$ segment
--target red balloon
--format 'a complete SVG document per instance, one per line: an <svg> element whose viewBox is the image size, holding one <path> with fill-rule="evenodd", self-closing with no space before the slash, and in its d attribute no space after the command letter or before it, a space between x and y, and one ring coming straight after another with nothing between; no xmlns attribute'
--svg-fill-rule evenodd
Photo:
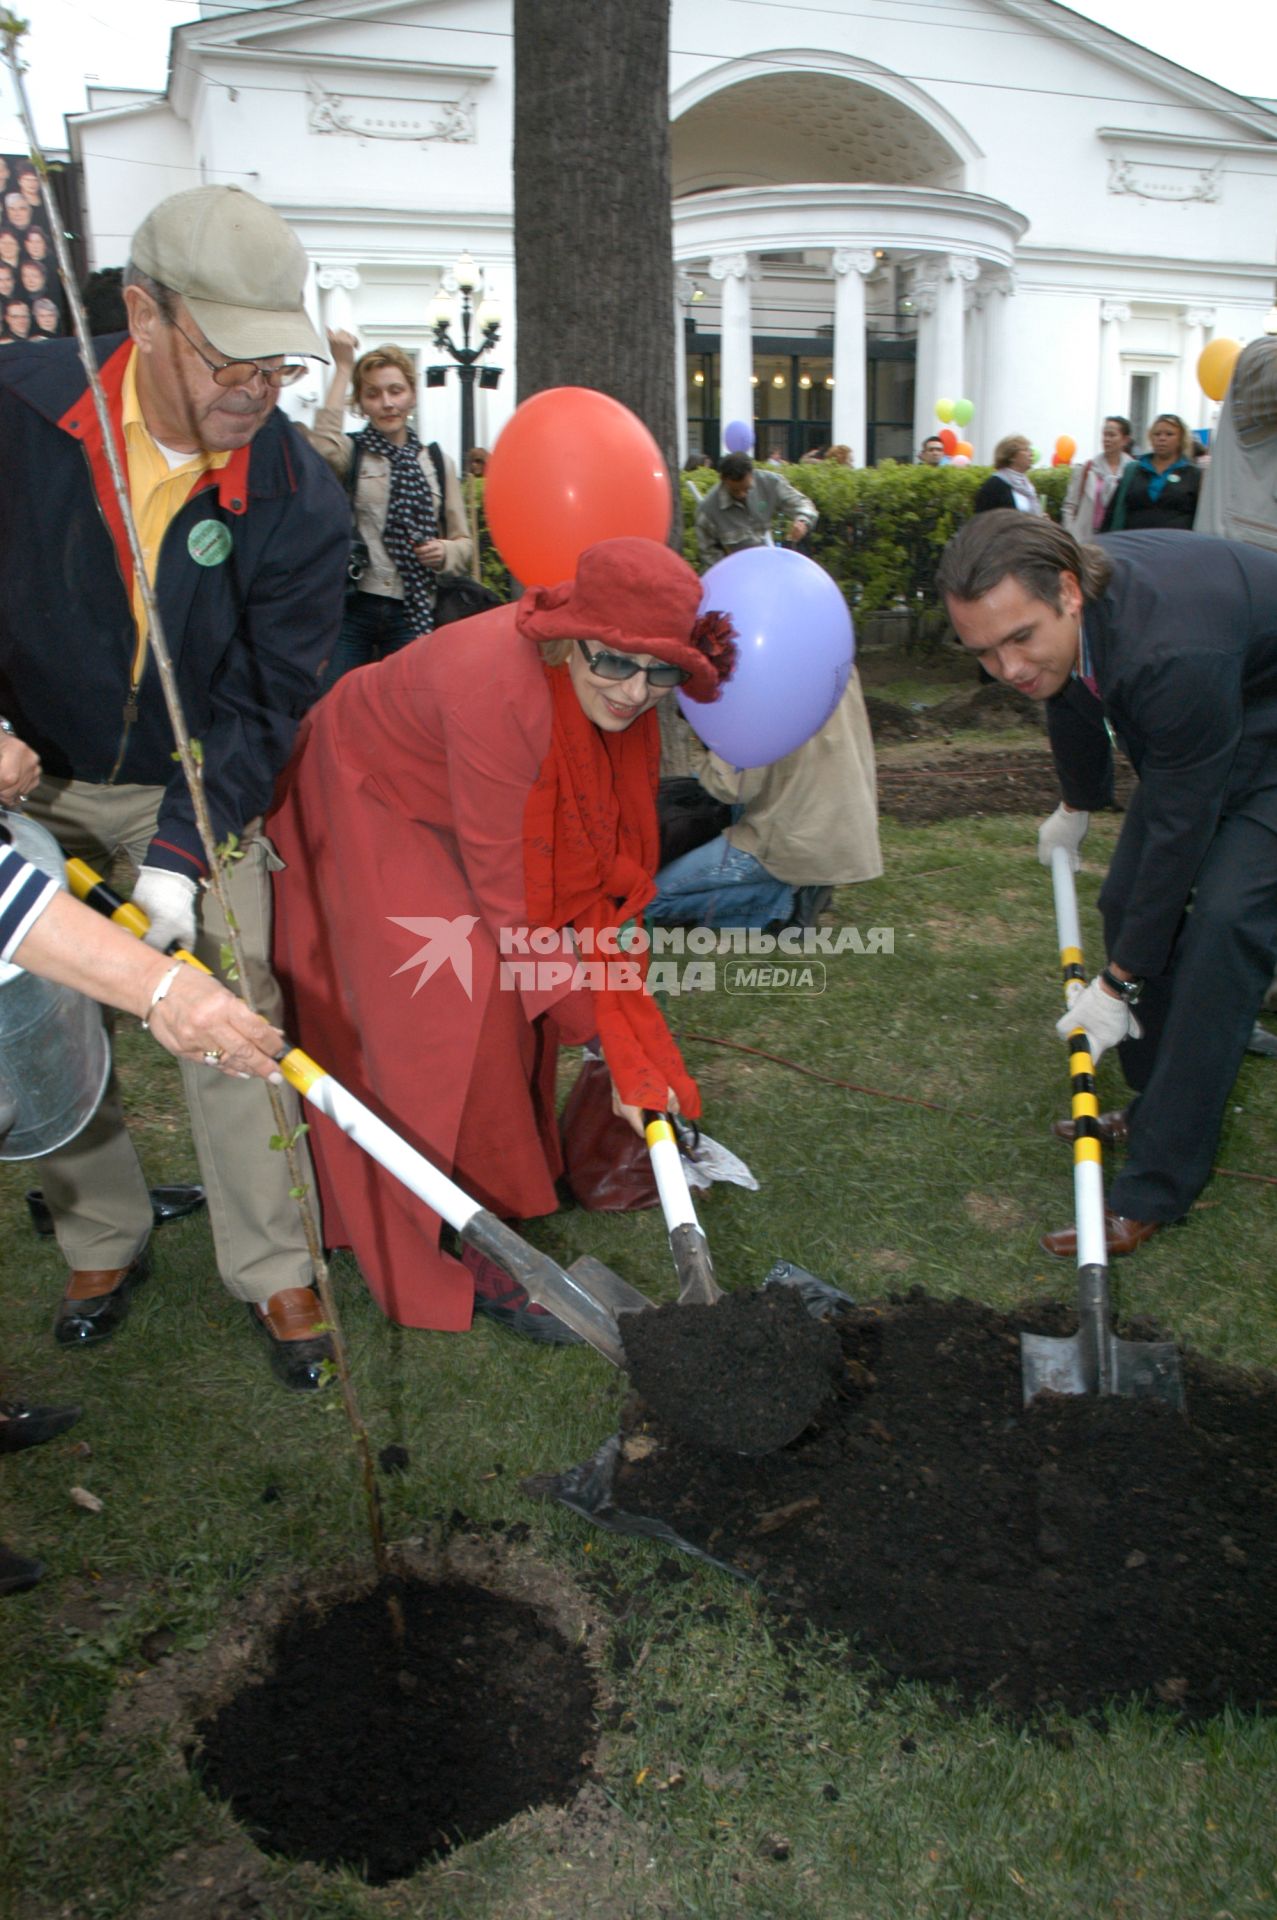
<svg viewBox="0 0 1277 1920"><path fill-rule="evenodd" d="M498 437L485 473L484 510L492 538L510 572L525 585L552 585L573 577L581 551L598 541L627 535L666 542L672 518L672 490L663 455L646 426L620 402L598 391L578 386L543 390L520 405Z"/></svg>
<svg viewBox="0 0 1277 1920"><path fill-rule="evenodd" d="M940 430L939 437L947 454L951 456L957 451L959 443L959 437L952 427L946 426Z"/></svg>

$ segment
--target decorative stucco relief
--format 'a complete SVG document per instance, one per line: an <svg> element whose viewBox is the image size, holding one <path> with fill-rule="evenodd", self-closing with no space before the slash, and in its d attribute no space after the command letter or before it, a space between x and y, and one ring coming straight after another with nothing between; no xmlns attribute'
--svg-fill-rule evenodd
<svg viewBox="0 0 1277 1920"><path fill-rule="evenodd" d="M1138 163L1115 156L1109 159L1108 191L1112 194L1131 194L1148 200L1215 203L1220 199L1222 187L1222 161L1207 169L1192 169L1150 162Z"/></svg>
<svg viewBox="0 0 1277 1920"><path fill-rule="evenodd" d="M341 135L362 139L379 139L417 142L474 143L477 139L475 102L466 96L458 100L394 100L361 95L340 95L329 92L308 76L306 83L309 98L308 127L312 133Z"/></svg>

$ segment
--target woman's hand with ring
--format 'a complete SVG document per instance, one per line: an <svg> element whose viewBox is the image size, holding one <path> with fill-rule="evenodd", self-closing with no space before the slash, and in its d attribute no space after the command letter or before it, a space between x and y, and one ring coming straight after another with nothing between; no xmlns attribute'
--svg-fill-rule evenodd
<svg viewBox="0 0 1277 1920"><path fill-rule="evenodd" d="M38 755L24 742L15 736L0 733L0 800L10 806L22 802L38 783L41 776L41 764Z"/></svg>
<svg viewBox="0 0 1277 1920"><path fill-rule="evenodd" d="M182 1058L234 1077L257 1076L279 1083L278 1057L286 1050L284 1036L217 980L192 967L183 966L174 978L171 989L152 1008L148 1021L149 1029L167 1050Z"/></svg>

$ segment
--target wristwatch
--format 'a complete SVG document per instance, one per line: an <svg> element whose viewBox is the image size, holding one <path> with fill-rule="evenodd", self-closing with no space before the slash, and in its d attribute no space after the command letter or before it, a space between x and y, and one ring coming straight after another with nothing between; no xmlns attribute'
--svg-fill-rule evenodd
<svg viewBox="0 0 1277 1920"><path fill-rule="evenodd" d="M1106 965L1101 972L1100 978L1108 988L1128 1005L1134 1005L1140 998L1145 982L1139 978L1124 980L1117 978Z"/></svg>
<svg viewBox="0 0 1277 1920"><path fill-rule="evenodd" d="M15 731L11 723L7 718L0 716L0 732L10 735L13 735Z"/></svg>

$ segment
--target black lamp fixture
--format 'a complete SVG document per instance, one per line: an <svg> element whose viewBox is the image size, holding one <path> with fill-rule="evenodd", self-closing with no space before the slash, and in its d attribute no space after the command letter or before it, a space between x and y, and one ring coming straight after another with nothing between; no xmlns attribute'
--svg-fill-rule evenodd
<svg viewBox="0 0 1277 1920"><path fill-rule="evenodd" d="M479 361L494 348L499 337L501 314L495 298L483 293L476 312L473 297L481 290L482 274L469 252L463 252L452 271L460 301L461 346L455 344L450 331L454 315L452 297L441 287L427 312L436 349L449 355L455 365L461 385L461 465L463 470L474 441L474 387L477 373L482 390L493 390L499 386L502 369L489 364L479 368ZM427 387L444 386L449 368L446 364L426 368ZM481 336L477 345L471 346L472 321Z"/></svg>

